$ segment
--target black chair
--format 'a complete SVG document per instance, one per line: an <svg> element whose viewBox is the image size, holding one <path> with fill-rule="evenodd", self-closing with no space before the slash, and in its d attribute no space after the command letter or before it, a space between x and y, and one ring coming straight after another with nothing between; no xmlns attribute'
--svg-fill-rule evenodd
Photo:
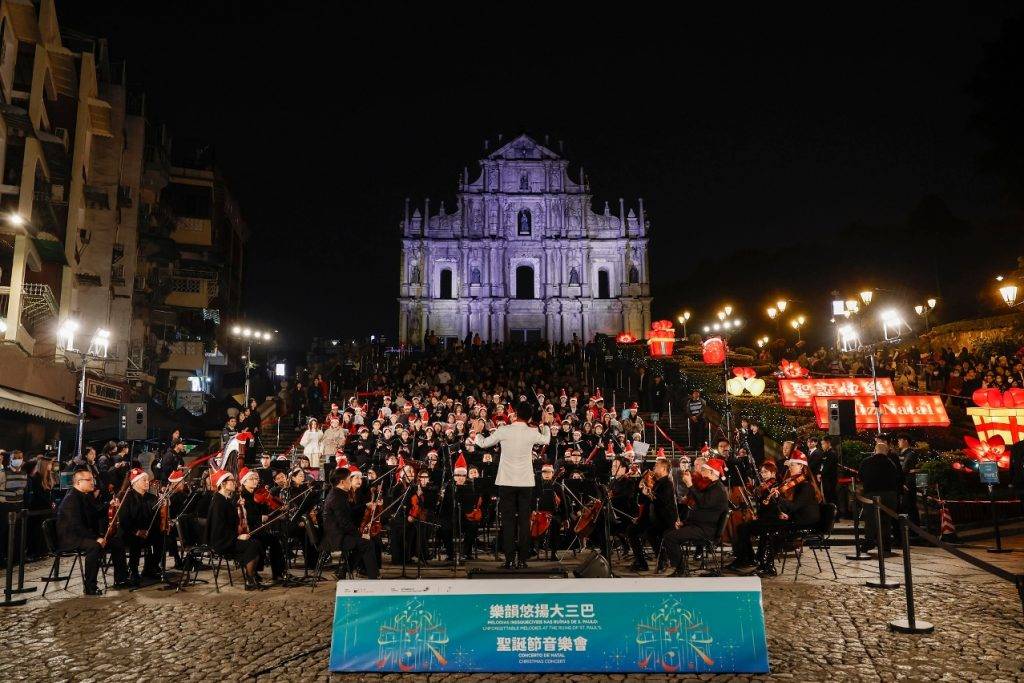
<svg viewBox="0 0 1024 683"><path fill-rule="evenodd" d="M810 549L817 565L819 573L823 570L816 551L823 550L828 560L835 579L839 579L830 554L829 542L838 514L838 510L835 504L822 502L819 507L819 522L812 526L794 529L783 542L783 558L782 569L784 573L786 562L786 553L792 553L796 559L797 565L794 577L795 582L798 578L802 565L802 556L804 549Z"/></svg>
<svg viewBox="0 0 1024 683"><path fill-rule="evenodd" d="M325 544L320 529L312 523L311 517L307 514L302 516L307 546L315 550L311 555L316 555L316 566L313 572L311 573L310 557L305 557L306 552L306 548L303 548L304 556L304 571L303 575L304 579L308 580L312 579L313 588L315 589L317 583L323 580L321 568L324 561L324 548ZM327 556L328 563L330 559L330 553L328 549Z"/></svg>
<svg viewBox="0 0 1024 683"><path fill-rule="evenodd" d="M46 584L42 593L44 597L51 582L64 581L63 590L67 590L77 563L80 575L84 585L84 552L75 550L62 550L58 548L56 525L56 519L51 517L42 521L42 534L49 554L53 556L53 561L49 575L41 580ZM67 575L60 575L60 566L61 558L72 558L72 562ZM104 573L103 578L106 587L106 578Z"/></svg>
<svg viewBox="0 0 1024 683"><path fill-rule="evenodd" d="M199 519L193 514L183 513L178 516L174 522L178 538L181 545L182 569L183 573L176 587L176 592L196 583L204 582L197 577L206 559L212 561L211 548L199 540L202 536Z"/></svg>
<svg viewBox="0 0 1024 683"><path fill-rule="evenodd" d="M688 556L690 552L700 552L700 563L698 569L702 571L709 571L711 576L720 575L724 566L724 545L723 536L731 510L727 509L720 515L714 537L710 539L697 539L683 544L683 571L689 574ZM718 558L717 567L713 564L709 567L708 559L713 557L717 554Z"/></svg>

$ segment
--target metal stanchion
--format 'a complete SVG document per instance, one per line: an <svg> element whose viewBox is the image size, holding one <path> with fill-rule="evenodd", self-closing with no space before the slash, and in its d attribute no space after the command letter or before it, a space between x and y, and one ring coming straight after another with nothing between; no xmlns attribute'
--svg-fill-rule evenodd
<svg viewBox="0 0 1024 683"><path fill-rule="evenodd" d="M24 598L12 599L13 595L21 594L36 591L35 587L25 589L23 581L24 577L24 564L25 560L24 549L26 540L23 533L21 540L21 554L19 560L19 585L17 589L13 587L14 563L15 535L17 528L19 513L14 511L8 511L8 528L6 574L3 600L0 603L0 607L9 607L25 605L28 600Z"/></svg>
<svg viewBox="0 0 1024 683"><path fill-rule="evenodd" d="M994 530L995 547L986 549L990 553L1007 553L1014 551L1011 549L1002 548L1001 535L994 494L994 486L989 483L988 489L990 500L991 513Z"/></svg>
<svg viewBox="0 0 1024 683"><path fill-rule="evenodd" d="M670 401L668 404L668 418L669 428L671 431L672 427L672 405Z"/></svg>
<svg viewBox="0 0 1024 683"><path fill-rule="evenodd" d="M888 589L899 587L899 582L887 582L885 568L885 558L883 533L881 523L881 499L877 496L873 497L876 522L876 533L877 553L879 569L879 577L878 581L866 581L868 587Z"/></svg>
<svg viewBox="0 0 1024 683"><path fill-rule="evenodd" d="M861 554L860 529L859 525L862 508L853 483L851 483L850 491L851 495L851 501L853 505L854 538L855 544L855 554L845 556L848 561L861 561L874 559L865 553Z"/></svg>
<svg viewBox="0 0 1024 683"><path fill-rule="evenodd" d="M904 559L904 573L907 610L907 618L890 621L889 626L891 630L902 633L930 633L934 631L934 625L925 621L918 621L915 614L909 536L909 528L906 514L900 514L899 519Z"/></svg>

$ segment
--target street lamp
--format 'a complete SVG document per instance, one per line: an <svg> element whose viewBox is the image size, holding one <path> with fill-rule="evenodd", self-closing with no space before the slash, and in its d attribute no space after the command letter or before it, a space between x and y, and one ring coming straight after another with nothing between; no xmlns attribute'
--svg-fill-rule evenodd
<svg viewBox="0 0 1024 683"><path fill-rule="evenodd" d="M865 290L858 293L865 306L870 305L873 297L873 290Z"/></svg>
<svg viewBox="0 0 1024 683"><path fill-rule="evenodd" d="M717 312L717 316L720 321L725 319L727 316L726 312L723 310L721 310Z"/></svg>
<svg viewBox="0 0 1024 683"><path fill-rule="evenodd" d="M805 318L802 316L798 316L800 317L795 318L790 321L791 326L797 331L798 335L798 341L802 340L802 336L801 329L805 322Z"/></svg>
<svg viewBox="0 0 1024 683"><path fill-rule="evenodd" d="M91 339L88 348L84 351L75 348L74 343L75 332L80 328L78 321L67 319L58 328L58 337L57 346L65 355L76 354L81 358L81 373L79 381L79 399L78 428L76 454L79 461L82 459L84 436L86 382L86 373L89 361L107 359L110 341L110 332L103 328L98 328Z"/></svg>
<svg viewBox="0 0 1024 683"><path fill-rule="evenodd" d="M897 311L889 309L883 312L880 316L883 324L883 332L884 340L888 341L899 338L903 326L910 328ZM890 338L890 329L895 329L895 335Z"/></svg>
<svg viewBox="0 0 1024 683"><path fill-rule="evenodd" d="M781 299L776 302L776 307L779 313L784 313L788 304L788 300Z"/></svg>
<svg viewBox="0 0 1024 683"><path fill-rule="evenodd" d="M723 310L725 314L725 316L727 316L731 315L733 309L732 309L731 305L726 305Z"/></svg>
<svg viewBox="0 0 1024 683"><path fill-rule="evenodd" d="M687 322L691 317L691 311L684 311L682 315L678 316L678 321L683 327L684 333L683 337L687 339L687 331L686 326Z"/></svg>
<svg viewBox="0 0 1024 683"><path fill-rule="evenodd" d="M853 351L860 347L860 341L858 331L850 324L846 324L839 327L838 330L842 351L845 352Z"/></svg>
<svg viewBox="0 0 1024 683"><path fill-rule="evenodd" d="M1011 308L1015 306L1018 293L1018 288L1016 285L1008 284L999 288L1000 295L1007 306Z"/></svg>
<svg viewBox="0 0 1024 683"><path fill-rule="evenodd" d="M234 325L231 329L232 336L244 340L246 344L245 367L245 404L248 405L250 394L250 372L253 367L251 347L253 343L264 343L269 342L272 338L270 331L264 331L246 326Z"/></svg>

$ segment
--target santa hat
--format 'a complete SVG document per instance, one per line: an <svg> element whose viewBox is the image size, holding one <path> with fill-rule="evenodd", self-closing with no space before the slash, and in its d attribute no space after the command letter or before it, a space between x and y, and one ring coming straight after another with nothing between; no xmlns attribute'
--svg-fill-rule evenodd
<svg viewBox="0 0 1024 683"><path fill-rule="evenodd" d="M567 397L567 393L565 389L566 388L562 388L560 394L560 398L565 397Z"/></svg>
<svg viewBox="0 0 1024 683"><path fill-rule="evenodd" d="M168 482L171 484L176 484L185 479L188 473L186 469L182 468L178 468L171 472L168 478Z"/></svg>
<svg viewBox="0 0 1024 683"><path fill-rule="evenodd" d="M629 408L634 410L638 410L639 407L637 402L632 402L629 406Z"/></svg>
<svg viewBox="0 0 1024 683"><path fill-rule="evenodd" d="M280 461L289 461L289 460L288 456L284 454L279 454L275 459L275 460Z"/></svg>
<svg viewBox="0 0 1024 683"><path fill-rule="evenodd" d="M609 441L606 448L606 452L610 454L614 453L614 449L613 445L611 441Z"/></svg>
<svg viewBox="0 0 1024 683"><path fill-rule="evenodd" d="M807 456L802 452L798 450L794 450L791 454L789 459L786 460L784 464L788 466L795 463L800 464L806 467L808 464Z"/></svg>
<svg viewBox="0 0 1024 683"><path fill-rule="evenodd" d="M627 441L625 445L625 450L624 452L628 454L632 454L634 451L632 444L632 442L628 441Z"/></svg>
<svg viewBox="0 0 1024 683"><path fill-rule="evenodd" d="M140 468L133 468L130 472L129 477L130 483L133 484L143 478L149 476L146 472Z"/></svg>
<svg viewBox="0 0 1024 683"><path fill-rule="evenodd" d="M215 489L219 489L221 485L229 479L233 477L232 473L226 470L215 470L211 475L211 483Z"/></svg>
<svg viewBox="0 0 1024 683"><path fill-rule="evenodd" d="M663 447L658 447L656 453L656 457L661 458L666 457L665 451Z"/></svg>
<svg viewBox="0 0 1024 683"><path fill-rule="evenodd" d="M595 397L599 400L601 400L602 396L600 388L598 386L595 391Z"/></svg>
<svg viewBox="0 0 1024 683"><path fill-rule="evenodd" d="M247 477L254 477L259 478L259 474L254 470L252 470L244 466L239 472L239 481L244 483Z"/></svg>
<svg viewBox="0 0 1024 683"><path fill-rule="evenodd" d="M455 463L454 470L454 475L464 475L468 474L467 463L462 453L460 453Z"/></svg>
<svg viewBox="0 0 1024 683"><path fill-rule="evenodd" d="M716 472L716 479L724 475L725 469L725 461L719 458L712 458L707 461L706 465L714 471Z"/></svg>
<svg viewBox="0 0 1024 683"><path fill-rule="evenodd" d="M396 478L396 482L400 482L404 470L405 464L404 458L400 452L396 465L396 469L395 474Z"/></svg>
<svg viewBox="0 0 1024 683"><path fill-rule="evenodd" d="M353 464L348 465L348 469L351 474L357 474L362 477L362 473L358 466L353 463Z"/></svg>
<svg viewBox="0 0 1024 683"><path fill-rule="evenodd" d="M349 463L345 455L341 455L336 458L336 467L339 468L347 467Z"/></svg>
<svg viewBox="0 0 1024 683"><path fill-rule="evenodd" d="M707 443L705 443L701 449L699 454L703 457L707 457L710 452L710 450Z"/></svg>
<svg viewBox="0 0 1024 683"><path fill-rule="evenodd" d="M339 409L339 405L336 403L332 403L331 406L332 411L337 410Z"/></svg>

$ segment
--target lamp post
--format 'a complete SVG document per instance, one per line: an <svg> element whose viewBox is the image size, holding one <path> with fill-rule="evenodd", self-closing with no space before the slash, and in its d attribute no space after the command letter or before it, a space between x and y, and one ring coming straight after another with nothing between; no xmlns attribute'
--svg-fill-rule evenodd
<svg viewBox="0 0 1024 683"><path fill-rule="evenodd" d="M935 298L929 298L924 305L919 304L915 306L914 311L920 316L924 317L925 321L926 331L930 329L930 325L929 314L934 308L937 302Z"/></svg>
<svg viewBox="0 0 1024 683"><path fill-rule="evenodd" d="M790 325L797 331L798 335L798 341L802 341L802 336L801 329L805 322L805 318L802 314L790 321Z"/></svg>
<svg viewBox="0 0 1024 683"><path fill-rule="evenodd" d="M236 325L231 328L231 333L233 337L240 339L246 344L245 367L245 385L244 389L245 397L245 404L248 405L250 396L250 374L253 364L251 351L253 343L266 343L272 340L271 332L254 329L248 326Z"/></svg>
<svg viewBox="0 0 1024 683"><path fill-rule="evenodd" d="M78 355L81 362L79 382L79 404L76 455L78 460L82 459L84 439L86 381L87 368L90 360L100 360L108 358L110 339L110 332L103 328L98 328L95 332L87 349L83 351L75 348L74 343L75 334L79 328L79 323L72 319L67 319L58 327L58 346L65 355Z"/></svg>
<svg viewBox="0 0 1024 683"><path fill-rule="evenodd" d="M684 311L682 315L678 316L678 321L683 327L684 332L683 337L685 340L688 336L687 331L687 322L691 317L691 311Z"/></svg>

